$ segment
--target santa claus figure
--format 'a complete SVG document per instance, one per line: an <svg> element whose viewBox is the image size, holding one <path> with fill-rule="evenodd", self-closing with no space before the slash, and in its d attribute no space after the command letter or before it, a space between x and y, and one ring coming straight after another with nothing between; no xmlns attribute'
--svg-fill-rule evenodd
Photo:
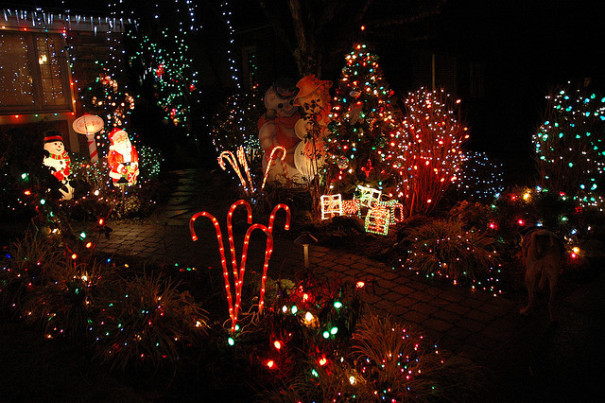
<svg viewBox="0 0 605 403"><path fill-rule="evenodd" d="M73 198L73 192L74 190L70 183L69 178L71 171L71 160L66 150L65 149L62 136L57 132L48 132L44 138L44 152L43 165L49 168L52 175L57 179L60 184L58 189L62 196L62 200L69 200Z"/></svg>
<svg viewBox="0 0 605 403"><path fill-rule="evenodd" d="M135 185L139 172L138 155L135 148L130 141L127 133L123 129L115 128L107 135L111 143L109 149L109 153L107 157L108 163L110 167L110 171L109 175L112 179L114 186L127 185Z"/></svg>

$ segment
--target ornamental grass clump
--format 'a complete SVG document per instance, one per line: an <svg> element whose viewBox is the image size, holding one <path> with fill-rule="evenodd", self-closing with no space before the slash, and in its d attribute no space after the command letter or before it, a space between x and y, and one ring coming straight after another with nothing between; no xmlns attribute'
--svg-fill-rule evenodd
<svg viewBox="0 0 605 403"><path fill-rule="evenodd" d="M306 363L306 370L300 373L280 389L272 393L263 393L263 401L358 401L362 402L377 401L437 401L441 400L470 401L476 400L485 388L486 377L483 369L470 361L446 353L427 341L417 329L374 315L366 315L361 320L346 349L337 350L328 355L326 360L314 358Z"/></svg>
<svg viewBox="0 0 605 403"><path fill-rule="evenodd" d="M30 323L42 326L46 338L65 337L74 342L83 342L87 340L91 329L91 324L95 314L95 295L106 285L111 272L106 267L95 262L88 264L71 261L64 261L59 264L50 267L46 273L46 283L34 288L26 297L23 302L23 308L26 320Z"/></svg>
<svg viewBox="0 0 605 403"><path fill-rule="evenodd" d="M476 399L484 387L486 377L483 370L470 361L448 355L438 349L437 345L428 343L417 329L376 315L367 315L360 323L352 338L352 353L355 358L356 367L361 375L354 382L364 386L363 393L359 394L361 400L368 399L376 400L383 399L401 401L453 400L466 401Z"/></svg>
<svg viewBox="0 0 605 403"><path fill-rule="evenodd" d="M457 282L465 279L474 280L479 280L488 278L493 270L498 264L497 252L495 248L496 242L495 238L489 235L484 231L480 231L473 228L466 230L462 221L458 219L436 219L411 230L406 240L410 243L409 252L404 266L428 277L444 277Z"/></svg>
<svg viewBox="0 0 605 403"><path fill-rule="evenodd" d="M158 368L162 366L174 367L182 350L206 334L207 328L207 314L196 302L188 291L181 291L178 284L161 275L143 274L116 280L112 286L106 288L107 294L99 297L96 302L99 313L94 324L95 331L97 335L97 356L101 361L109 363L113 369L124 370L133 366L147 365L151 368Z"/></svg>
<svg viewBox="0 0 605 403"><path fill-rule="evenodd" d="M45 235L40 231L31 230L26 232L23 238L12 243L2 258L2 266L0 272L0 301L5 312L9 311L21 317L22 302L34 288L48 281L47 273L55 266L66 264L66 258L56 239Z"/></svg>

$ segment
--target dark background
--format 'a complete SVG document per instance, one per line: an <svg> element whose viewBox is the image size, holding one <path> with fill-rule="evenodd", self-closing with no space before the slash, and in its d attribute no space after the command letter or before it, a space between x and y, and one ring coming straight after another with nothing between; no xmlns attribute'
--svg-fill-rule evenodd
<svg viewBox="0 0 605 403"><path fill-rule="evenodd" d="M329 38L319 38L333 48L349 49L354 40L365 40L378 54L387 81L400 97L422 85L430 86L430 56L436 54L438 74L450 77L442 83L437 79L437 86L443 85L463 101L462 112L468 123L471 135L470 148L488 152L522 173L531 165L531 137L541 122L546 104L545 95L566 82L582 83L590 79L590 85L599 96L605 93L605 67L600 61L605 57L605 31L602 27L602 7L598 1L526 0L491 1L481 0L401 0L375 0L369 7L363 20L368 27L365 33L339 38L337 26ZM227 30L219 0L197 1L196 16L203 28L193 37L194 60L201 73L204 100L202 113L211 118L222 98L232 92L234 85L228 70L227 53ZM258 78L261 92L280 76L298 77L289 51L259 6L260 1L231 1L232 19L236 39L233 54L241 65L242 46L253 44L260 56ZM17 3L0 1L0 7L24 9L30 6L59 11L69 8L72 13L107 15L109 9L106 4L75 1L26 1ZM322 79L338 80L346 51L339 56L326 59ZM139 17L150 16L156 2L140 1L126 1ZM173 2L158 2L165 24L174 24L179 17L169 15L169 9ZM287 27L291 19L284 1L273 0L264 2L279 8ZM153 107L141 106L138 113L153 116ZM364 2L351 1L351 16L355 7ZM195 128L200 132L204 131L207 122ZM321 10L321 1L309 0ZM151 29L153 25L143 23L142 30ZM350 16L344 9L342 19L346 20ZM481 67L477 75L473 66ZM203 147L208 147L209 142L203 141Z"/></svg>

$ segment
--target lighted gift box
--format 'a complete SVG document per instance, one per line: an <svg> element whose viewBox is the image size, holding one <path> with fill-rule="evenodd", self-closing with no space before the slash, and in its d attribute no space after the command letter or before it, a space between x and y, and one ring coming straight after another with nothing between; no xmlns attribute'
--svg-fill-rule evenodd
<svg viewBox="0 0 605 403"><path fill-rule="evenodd" d="M365 228L366 232L387 236L388 232L390 223L390 217L391 213L389 207L379 205L369 210L366 216L365 221Z"/></svg>
<svg viewBox="0 0 605 403"><path fill-rule="evenodd" d="M326 220L336 215L341 216L343 215L342 198L341 193L336 195L322 195L320 199L321 205L321 210L322 220Z"/></svg>

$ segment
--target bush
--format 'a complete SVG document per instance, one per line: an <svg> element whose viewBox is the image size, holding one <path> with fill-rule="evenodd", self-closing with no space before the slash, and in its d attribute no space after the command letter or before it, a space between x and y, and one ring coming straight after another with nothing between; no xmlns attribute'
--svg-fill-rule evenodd
<svg viewBox="0 0 605 403"><path fill-rule="evenodd" d="M94 324L98 336L97 357L110 364L112 368L123 370L143 364L154 369L163 366L174 367L179 358L179 354L183 347L191 344L206 333L207 325L207 313L198 306L189 292L179 290L178 284L160 275L142 274L129 279L123 278L116 280L97 301L99 312Z"/></svg>
<svg viewBox="0 0 605 403"><path fill-rule="evenodd" d="M461 172L458 177L455 188L455 192L465 198L469 198L476 201L487 202L493 201L504 190L503 167L501 163L490 160L486 154L482 152L472 151L467 153Z"/></svg>
<svg viewBox="0 0 605 403"><path fill-rule="evenodd" d="M438 350L437 346L429 344L416 329L373 315L364 316L352 336L349 348L342 356L331 359L321 366L316 359L307 362L308 371L299 374L285 387L268 397L262 396L269 401L418 401L449 400L470 401L478 398L485 385L486 378L483 369L459 357L451 357Z"/></svg>
<svg viewBox="0 0 605 403"><path fill-rule="evenodd" d="M473 281L480 281L490 277L492 271L498 264L497 253L495 249L496 240L485 232L474 229L465 230L462 221L457 219L436 219L411 230L407 238L411 245L405 266L429 277L439 276L451 279L455 282L466 279Z"/></svg>
<svg viewBox="0 0 605 403"><path fill-rule="evenodd" d="M78 343L86 341L91 330L90 326L95 314L95 296L98 289L103 287L108 279L108 274L100 264L78 264L72 261L63 261L51 266L45 275L47 279L46 283L34 288L23 303L27 321L40 325L45 333L46 338L67 337L70 341Z"/></svg>
<svg viewBox="0 0 605 403"><path fill-rule="evenodd" d="M35 287L46 284L49 280L48 273L55 265L63 265L66 260L58 240L54 237L49 237L38 231L30 230L25 233L23 238L12 243L3 257L2 266L0 273L0 300L4 311L21 316L23 304L29 294Z"/></svg>
<svg viewBox="0 0 605 403"><path fill-rule="evenodd" d="M405 116L398 131L390 137L386 158L394 175L397 179L397 198L406 208L406 215L427 214L432 211L444 195L445 190L454 183L464 163L464 155L461 146L469 137L466 125L457 119L455 111L459 103L443 90L429 90L422 88L409 94L405 100Z"/></svg>
<svg viewBox="0 0 605 403"><path fill-rule="evenodd" d="M586 87L573 86L569 83L547 96L548 102L544 120L532 140L535 147L535 157L540 177L539 182L540 186L556 193L564 192L571 196L578 196L587 202L602 184L605 165L605 154L602 148L602 144L605 133L605 99L598 96Z"/></svg>

